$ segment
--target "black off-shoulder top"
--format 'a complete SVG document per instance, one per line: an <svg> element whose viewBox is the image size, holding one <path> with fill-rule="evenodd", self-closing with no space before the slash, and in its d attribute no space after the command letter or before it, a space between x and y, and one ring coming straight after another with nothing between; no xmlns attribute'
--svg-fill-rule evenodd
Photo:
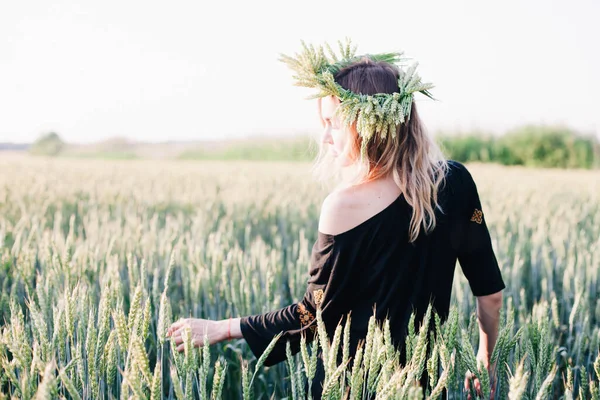
<svg viewBox="0 0 600 400"><path fill-rule="evenodd" d="M413 211L402 194L383 210L350 230L335 235L319 233L312 249L306 292L299 302L271 312L241 318L241 331L254 355L259 358L274 336L284 332L264 364L269 367L286 359L286 341L290 342L292 353L299 352L301 335L305 334L308 342L313 338L316 327L316 307L321 306L323 320L330 338L339 322L345 323L346 315L351 311L351 356L355 352L359 341L366 337L368 322L374 311L378 320L389 319L392 338L396 346L403 347L411 312L416 312L417 322L422 318L430 301L443 321L448 316L455 265L458 260L474 296L481 296L495 293L505 288L500 269L495 255L475 182L464 165L454 160L448 160L449 168L444 182L440 188L438 201L443 211L436 210L436 227L428 236L422 231L415 243L408 243L408 227Z"/></svg>

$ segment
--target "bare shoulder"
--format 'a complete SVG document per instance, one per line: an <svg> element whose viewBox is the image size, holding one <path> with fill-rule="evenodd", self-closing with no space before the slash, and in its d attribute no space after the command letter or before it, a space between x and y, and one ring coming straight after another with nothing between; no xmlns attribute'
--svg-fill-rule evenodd
<svg viewBox="0 0 600 400"><path fill-rule="evenodd" d="M347 188L335 191L329 194L323 201L319 220L319 231L325 234L336 235L343 233L361 224L383 209L399 196L398 188L383 189L372 186L365 186L358 188Z"/></svg>
<svg viewBox="0 0 600 400"><path fill-rule="evenodd" d="M351 205L352 198L346 189L330 193L324 200L321 207L321 211L319 221L319 231L326 234L336 235L345 231L348 229L347 224L348 218L352 216Z"/></svg>

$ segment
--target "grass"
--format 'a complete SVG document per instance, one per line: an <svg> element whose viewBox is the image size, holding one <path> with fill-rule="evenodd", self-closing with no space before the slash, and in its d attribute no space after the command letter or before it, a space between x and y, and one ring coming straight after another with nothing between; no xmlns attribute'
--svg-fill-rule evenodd
<svg viewBox="0 0 600 400"><path fill-rule="evenodd" d="M49 159L17 156L0 159L0 275L0 398L60 397L79 398L192 398L197 392L218 398L298 398L308 385L313 353L322 345L343 353L345 334L320 330L321 339L309 344L286 362L265 369L256 362L243 339L176 353L164 337L164 328L183 315L216 319L267 312L295 302L304 294L310 249L316 237L319 207L326 192L310 180L309 164L280 162L200 162L128 160ZM507 287L499 340L493 356L499 366L488 379L497 379L500 398L571 398L598 396L600 320L598 269L600 262L600 172L594 171L550 170L470 164ZM453 398L464 398L462 383L466 369L478 370L473 353L478 338L474 299L458 266L453 288L452 311L447 323L440 325L429 353L422 353L428 337L417 330L409 336L410 358L405 366L398 365L386 339L385 326L372 323L369 347L345 364L329 361L326 387L332 398L340 398L346 389L352 398L364 398L370 391L382 398L433 398L445 387ZM414 378L425 368L437 377L428 388L419 388Z"/></svg>

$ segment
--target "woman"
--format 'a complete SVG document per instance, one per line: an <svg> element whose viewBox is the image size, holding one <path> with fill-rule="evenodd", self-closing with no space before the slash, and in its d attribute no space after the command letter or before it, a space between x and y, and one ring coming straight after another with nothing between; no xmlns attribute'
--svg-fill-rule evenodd
<svg viewBox="0 0 600 400"><path fill-rule="evenodd" d="M264 364L269 366L285 360L286 341L290 342L293 354L299 351L300 336L306 334L309 341L316 324L316 311L319 306L330 338L339 322L345 323L347 314L351 311L351 356L355 353L360 340L365 338L369 319L374 310L378 321L388 317L394 343L402 349L411 312L416 312L416 322L420 321L430 301L443 321L448 316L454 270L457 258L477 300L477 311L480 329L480 344L477 358L487 366L497 337L499 313L504 285L484 217L475 182L463 164L444 158L438 147L423 128L411 95L418 91L429 96L427 84L422 84L412 68L405 72L395 64L401 54L355 57L349 47L340 46L344 60L334 62L324 56L323 51L305 47L302 56L283 58L297 73L300 85L320 88L318 111L324 130L315 170L320 177L336 172L339 184L322 203L317 239L312 250L307 291L301 301L284 308L264 314L219 321L184 319L173 324L169 330L180 352L183 348L181 335L183 328L190 326L199 346L206 331L211 343L244 337L257 359L277 333L284 332ZM321 364L312 386L314 398L320 398L323 371ZM480 390L479 382L475 381L475 389Z"/></svg>

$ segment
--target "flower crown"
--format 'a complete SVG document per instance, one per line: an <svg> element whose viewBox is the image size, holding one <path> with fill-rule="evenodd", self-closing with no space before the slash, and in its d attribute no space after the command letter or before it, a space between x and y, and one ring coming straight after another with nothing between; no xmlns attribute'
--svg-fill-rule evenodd
<svg viewBox="0 0 600 400"><path fill-rule="evenodd" d="M293 77L297 80L294 86L299 86L320 89L318 93L306 99L314 99L332 95L338 97L341 103L336 111L336 115L341 115L344 123L350 125L356 121L356 129L362 138L361 153L361 158L365 155L368 142L378 133L384 140L389 134L392 138L396 138L396 127L410 120L413 96L414 92L419 92L433 99L428 90L434 87L431 83L423 83L415 71L418 64L416 62L405 71L401 68L401 64L408 59L402 58L403 52L397 52L356 56L356 46L351 47L351 41L347 38L345 44L338 40L340 54L339 58L327 43L324 43L330 57L326 57L323 46L316 48L312 45L308 46L301 40L303 51L293 57L282 54L280 60L285 63L296 73ZM381 93L370 95L359 94L343 88L334 79L334 75L342 69L363 58L367 58L374 62L385 62L398 65L399 73L398 83L399 91L391 94Z"/></svg>

